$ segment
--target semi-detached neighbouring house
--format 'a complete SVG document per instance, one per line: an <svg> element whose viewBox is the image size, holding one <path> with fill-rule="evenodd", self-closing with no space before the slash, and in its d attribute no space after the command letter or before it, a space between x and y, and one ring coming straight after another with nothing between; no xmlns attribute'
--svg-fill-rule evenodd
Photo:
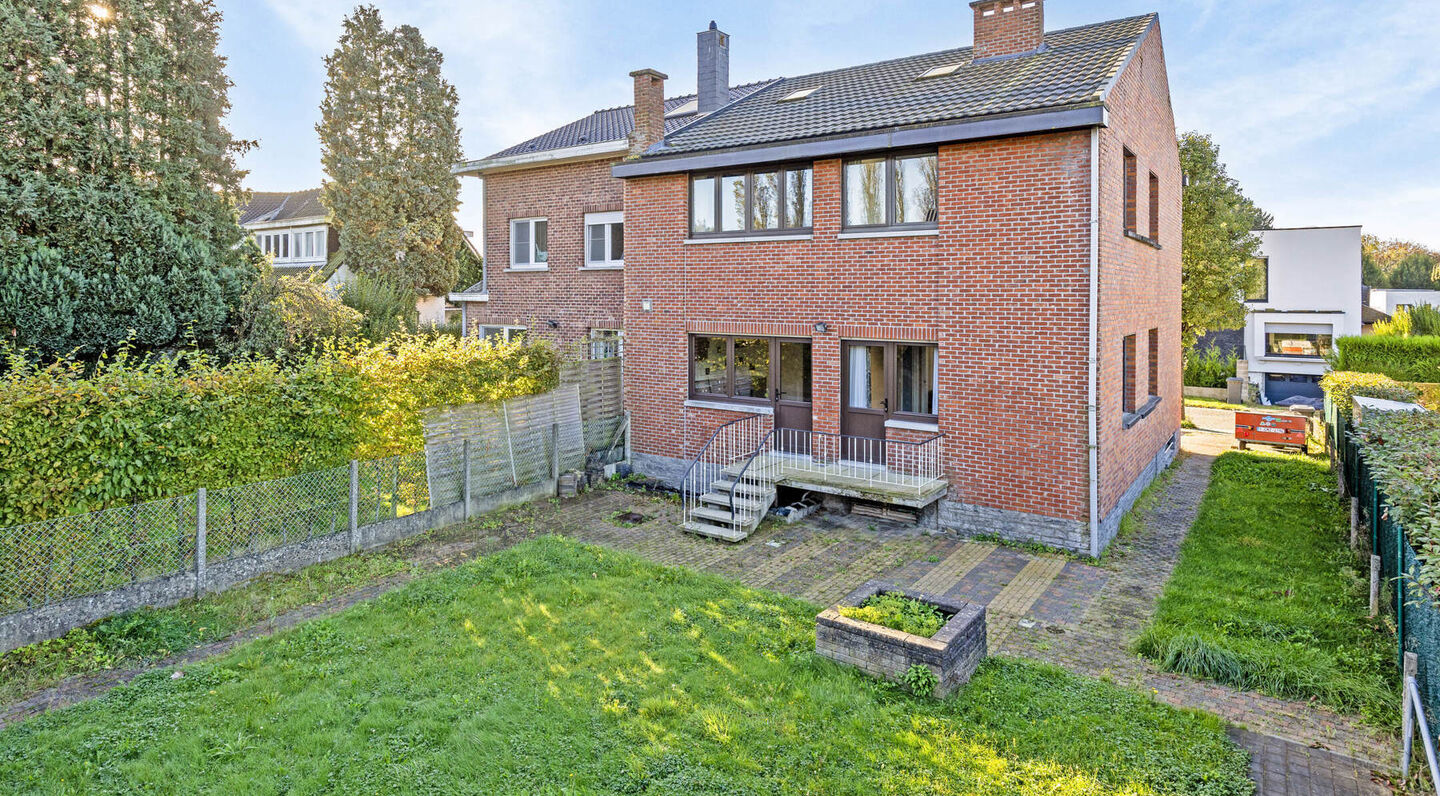
<svg viewBox="0 0 1440 796"><path fill-rule="evenodd" d="M546 339L568 352L577 348L593 358L619 355L622 343L625 246L624 184L610 171L627 153L636 118L633 105L603 109L484 158L457 165L455 174L483 179L485 272L483 281L449 297L463 308L466 332L507 339L523 334ZM671 132L765 86L764 82L728 87L729 36L712 25L697 35L698 93L662 100L664 129Z"/></svg>
<svg viewBox="0 0 1440 796"><path fill-rule="evenodd" d="M271 256L272 268L277 275L320 280L328 288L337 289L351 278L351 270L344 265L341 254L339 230L330 223L329 211L321 202L319 188L292 192L251 192L249 201L239 209L239 225L252 235L262 252ZM445 296L417 296L416 307L419 324L443 324L448 320ZM465 255L477 257L481 256L467 236L462 233Z"/></svg>
<svg viewBox="0 0 1440 796"><path fill-rule="evenodd" d="M1180 418L1180 170L1158 17L1152 14L1045 33L1042 0L987 0L973 3L974 46L773 81L678 128L669 124L662 72L636 71L630 154L610 171L624 181L624 196L583 194L566 218L578 272L581 213L624 211L625 395L637 468L684 489L688 528L722 538L741 539L788 488L914 509L929 523L964 533L991 533L1094 554L1110 543L1124 512L1176 451ZM535 213L497 181L486 230L493 303L496 277L535 268L506 247L510 240L537 241L510 229ZM623 321L578 306L554 320L575 326ZM600 183L591 164L554 189ZM523 316L518 305L487 322Z"/></svg>

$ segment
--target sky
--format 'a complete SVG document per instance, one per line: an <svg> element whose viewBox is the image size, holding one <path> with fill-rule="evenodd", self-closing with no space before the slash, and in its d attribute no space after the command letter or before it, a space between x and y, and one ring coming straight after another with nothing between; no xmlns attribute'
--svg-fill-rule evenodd
<svg viewBox="0 0 1440 796"><path fill-rule="evenodd" d="M1415 240L1440 250L1440 68L1440 17L1433 0L1048 0L1045 11L1047 30L1159 11L1178 131L1200 130L1214 136L1232 177L1281 226L1363 225L1370 234ZM713 19L731 36L731 83L789 76L967 45L972 41L972 13L966 0L932 2L813 0L695 4L662 0L603 3L550 0L373 0L388 25L413 24L445 57L445 76L457 88L464 157L479 158L600 109L631 103L631 70L650 66L668 74L667 94L692 93L695 85L695 35ZM316 127L325 76L322 58L331 51L353 0L217 0L224 17L221 46L232 82L229 130L260 145L242 159L248 189L295 190L318 186L323 176ZM474 178L462 178L460 221L467 230L480 225L479 191Z"/></svg>

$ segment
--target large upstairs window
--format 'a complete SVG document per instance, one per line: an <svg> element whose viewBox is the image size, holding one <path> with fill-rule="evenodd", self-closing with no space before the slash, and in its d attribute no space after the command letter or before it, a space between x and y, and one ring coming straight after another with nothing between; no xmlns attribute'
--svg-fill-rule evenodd
<svg viewBox="0 0 1440 796"><path fill-rule="evenodd" d="M797 234L809 232L812 226L812 167L806 165L778 167L747 172L740 171L691 176L690 229L692 237Z"/></svg>
<svg viewBox="0 0 1440 796"><path fill-rule="evenodd" d="M938 157L932 152L858 158L846 162L844 167L843 218L845 229L854 231L896 229L935 228L938 220Z"/></svg>

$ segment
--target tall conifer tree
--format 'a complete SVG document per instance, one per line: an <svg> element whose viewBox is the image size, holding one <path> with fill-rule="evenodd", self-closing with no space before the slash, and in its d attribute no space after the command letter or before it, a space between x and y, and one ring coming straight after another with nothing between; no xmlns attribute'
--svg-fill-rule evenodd
<svg viewBox="0 0 1440 796"><path fill-rule="evenodd" d="M375 7L365 5L346 18L337 49L326 58L327 76L321 122L317 125L327 177L322 198L338 228L345 263L355 272L412 288L420 295L440 295L454 288L458 273L457 253L463 244L453 216L458 206L458 181L450 169L460 158L455 89L441 76L442 53L426 44L419 31L410 25L387 29Z"/></svg>

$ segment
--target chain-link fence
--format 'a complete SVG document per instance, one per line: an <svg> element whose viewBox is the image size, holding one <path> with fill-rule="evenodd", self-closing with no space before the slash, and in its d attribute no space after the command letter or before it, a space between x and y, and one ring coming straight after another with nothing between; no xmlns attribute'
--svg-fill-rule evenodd
<svg viewBox="0 0 1440 796"><path fill-rule="evenodd" d="M1423 584L1419 578L1420 567L1417 555L1402 525L1393 520L1383 484L1378 483L1364 458L1363 451L1348 419L1327 399L1326 413L1327 441L1336 467L1340 469L1347 492L1357 500L1364 529L1363 540L1380 563L1380 603L1394 611L1397 634L1396 668L1401 671L1405 652L1417 653L1419 661L1416 678L1424 708L1433 734L1440 736L1440 603L1434 586Z"/></svg>
<svg viewBox="0 0 1440 796"><path fill-rule="evenodd" d="M0 529L0 616L143 581L195 571L199 523L198 494L187 495ZM278 479L207 491L205 516L206 564L211 564L349 530L352 485L349 465ZM356 525L362 526L431 509L424 452L416 452L356 463Z"/></svg>
<svg viewBox="0 0 1440 796"><path fill-rule="evenodd" d="M147 579L193 569L196 532L196 496L184 496L0 528L0 615Z"/></svg>
<svg viewBox="0 0 1440 796"><path fill-rule="evenodd" d="M616 414L619 363L576 369L571 382L550 393L443 410L426 422L426 450L312 472L0 529L0 652L139 605L169 604L201 591L226 588L263 572L285 571L368 545L380 544L469 515L452 509L465 499L467 458L471 507L493 496L503 501L532 499L566 472L585 468L587 456L603 445L614 451L623 429ZM434 509L448 509L417 521L361 533L360 528Z"/></svg>

